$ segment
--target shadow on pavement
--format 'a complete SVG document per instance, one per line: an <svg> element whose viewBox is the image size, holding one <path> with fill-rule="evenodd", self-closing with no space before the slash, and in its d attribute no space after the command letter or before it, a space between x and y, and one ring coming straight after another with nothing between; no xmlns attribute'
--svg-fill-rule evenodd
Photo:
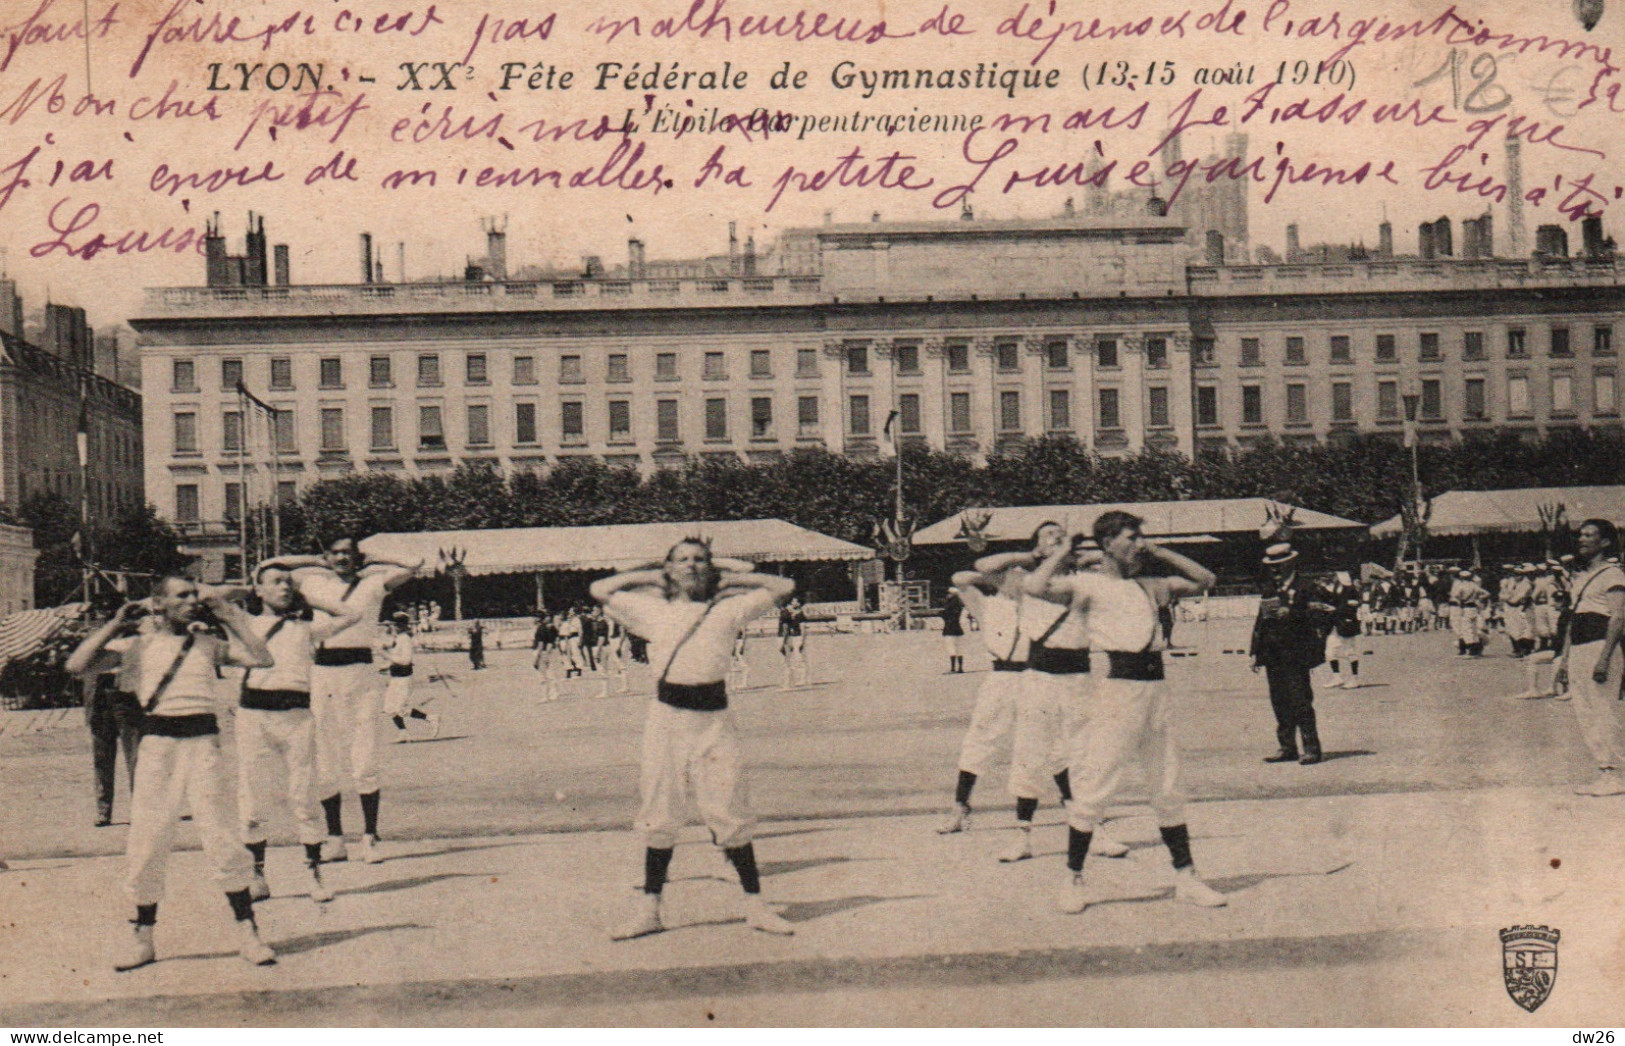
<svg viewBox="0 0 1625 1046"><path fill-rule="evenodd" d="M402 923L323 932L303 935L283 940L274 940L266 942L281 956L295 955L375 934L407 930L430 929L426 925L414 923Z"/></svg>
<svg viewBox="0 0 1625 1046"><path fill-rule="evenodd" d="M471 735L449 735L433 738L418 738L400 742L400 744L410 744L414 745L440 743L465 740L470 739Z"/></svg>
<svg viewBox="0 0 1625 1046"><path fill-rule="evenodd" d="M390 857L390 861L402 861L416 859L424 859L470 852L474 852L502 848L535 845L527 841L514 841L512 842L488 843L473 845L449 846L436 850L398 854Z"/></svg>
<svg viewBox="0 0 1625 1046"><path fill-rule="evenodd" d="M808 922L820 918L887 902L930 898L936 895L919 894L887 896L863 895L814 901L785 903L779 910L782 917L792 923Z"/></svg>
<svg viewBox="0 0 1625 1046"><path fill-rule="evenodd" d="M1370 756L1377 754L1370 750L1358 749L1360 750L1327 751L1322 754L1322 762L1327 762L1340 759Z"/></svg>
<svg viewBox="0 0 1625 1046"><path fill-rule="evenodd" d="M492 873L439 873L432 875L418 876L382 882L358 888L334 891L339 895L367 895L403 891L443 881L461 878L479 878L488 876Z"/></svg>
<svg viewBox="0 0 1625 1046"><path fill-rule="evenodd" d="M1329 869L1292 872L1247 874L1206 880L1207 884L1222 893L1229 894L1253 888L1267 881L1277 879L1324 877L1336 874L1352 866L1352 862L1346 862Z"/></svg>
<svg viewBox="0 0 1625 1046"><path fill-rule="evenodd" d="M763 861L760 866L761 877L767 877L790 874L800 871L856 862L870 862L880 860L879 858L854 858L842 855L832 855L827 857L787 861Z"/></svg>

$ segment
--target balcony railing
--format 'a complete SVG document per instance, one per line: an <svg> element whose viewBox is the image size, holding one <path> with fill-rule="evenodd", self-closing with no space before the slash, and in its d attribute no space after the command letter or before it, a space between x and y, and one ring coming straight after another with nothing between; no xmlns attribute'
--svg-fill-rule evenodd
<svg viewBox="0 0 1625 1046"><path fill-rule="evenodd" d="M385 313L664 307L675 305L714 306L776 298L792 304L810 304L820 299L821 279L815 276L756 276L745 278L584 279L518 283L465 282L253 287L176 287L147 289L143 317L156 318L222 314Z"/></svg>
<svg viewBox="0 0 1625 1046"><path fill-rule="evenodd" d="M1625 283L1625 265L1614 259L1445 259L1389 258L1357 262L1308 263L1260 266L1191 266L1187 271L1188 289L1193 296L1253 295L1275 293L1367 293L1377 291L1441 290L1571 286L1615 286Z"/></svg>

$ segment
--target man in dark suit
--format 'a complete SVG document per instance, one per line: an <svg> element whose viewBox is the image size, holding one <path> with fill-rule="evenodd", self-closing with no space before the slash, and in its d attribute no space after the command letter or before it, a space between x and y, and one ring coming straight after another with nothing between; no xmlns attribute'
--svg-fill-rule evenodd
<svg viewBox="0 0 1625 1046"><path fill-rule="evenodd" d="M1252 671L1264 670L1277 723L1278 752L1264 760L1271 763L1298 761L1306 766L1322 761L1322 748L1317 729L1310 672L1324 661L1324 632L1320 626L1323 606L1313 601L1312 586L1299 580L1296 568L1298 553L1287 543L1269 546L1262 561L1269 575L1252 635L1250 651Z"/></svg>

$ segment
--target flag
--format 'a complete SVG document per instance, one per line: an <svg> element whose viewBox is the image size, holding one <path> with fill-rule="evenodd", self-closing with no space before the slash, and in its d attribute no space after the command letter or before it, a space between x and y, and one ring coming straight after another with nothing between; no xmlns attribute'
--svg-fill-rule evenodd
<svg viewBox="0 0 1625 1046"><path fill-rule="evenodd" d="M89 463L88 433L89 429L88 418L88 405L86 399L82 396L77 420L76 435L76 445L79 465L81 469L87 468Z"/></svg>

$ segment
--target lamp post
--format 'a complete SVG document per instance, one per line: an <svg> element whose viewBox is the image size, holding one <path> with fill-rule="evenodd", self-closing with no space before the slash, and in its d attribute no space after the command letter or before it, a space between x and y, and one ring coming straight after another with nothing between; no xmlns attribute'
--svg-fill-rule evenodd
<svg viewBox="0 0 1625 1046"><path fill-rule="evenodd" d="M463 581L467 574L466 562L467 550L454 547L447 549L439 549L439 559L442 570L452 578L454 592L454 604L453 608L454 620L462 620L462 593Z"/></svg>
<svg viewBox="0 0 1625 1046"><path fill-rule="evenodd" d="M1419 475L1419 461L1417 424L1421 395L1413 383L1407 382L1402 398L1405 414L1404 442L1409 450L1412 484L1409 511L1406 516L1410 528L1409 540L1412 545L1413 560L1419 564L1421 557L1421 522L1423 507L1423 498Z"/></svg>

